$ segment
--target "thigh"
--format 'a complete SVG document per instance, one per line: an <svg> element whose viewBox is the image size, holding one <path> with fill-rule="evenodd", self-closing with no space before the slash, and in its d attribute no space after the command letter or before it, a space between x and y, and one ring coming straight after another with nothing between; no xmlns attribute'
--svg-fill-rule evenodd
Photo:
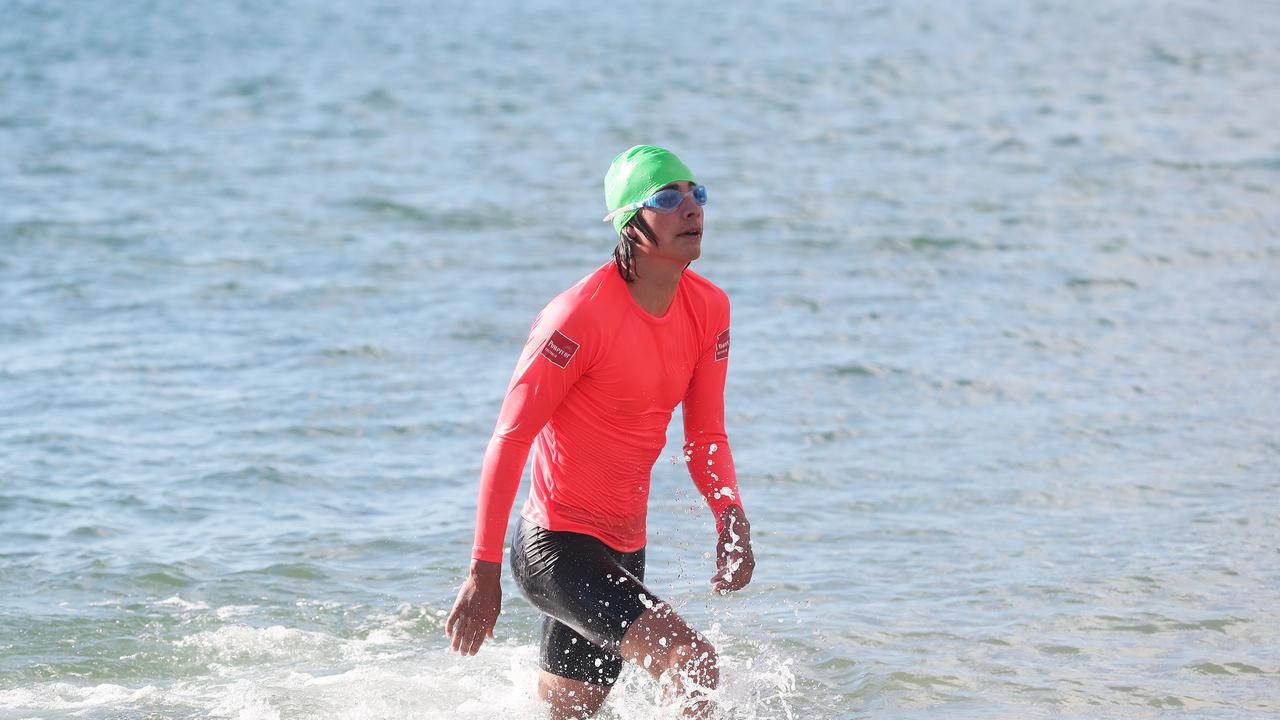
<svg viewBox="0 0 1280 720"><path fill-rule="evenodd" d="M592 537L575 533L550 532L521 520L512 543L512 572L523 595L547 616L542 637L542 666L547 672L585 682L611 684L620 671L622 663L618 650L627 628L648 608L661 602L643 586L644 550L622 554Z"/></svg>
<svg viewBox="0 0 1280 720"><path fill-rule="evenodd" d="M618 653L604 648L567 625L549 616L544 616L540 653L540 667L544 672L563 678L594 685L611 686L620 674L623 666L623 659Z"/></svg>

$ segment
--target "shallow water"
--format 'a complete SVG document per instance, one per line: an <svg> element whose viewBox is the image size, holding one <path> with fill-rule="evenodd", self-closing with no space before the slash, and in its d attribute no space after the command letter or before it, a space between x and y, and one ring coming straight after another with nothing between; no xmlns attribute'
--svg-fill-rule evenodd
<svg viewBox="0 0 1280 720"><path fill-rule="evenodd" d="M731 718L1254 718L1280 712L1280 303L1280 133L1277 128L1280 15L1271 3L865 2L834 8L684 6L623 13L557 6L314 2L166 6L133 1L75 7L15 0L0 7L0 718L539 718L532 685L539 618L510 582L498 639L472 659L448 654L441 624L468 560L477 468L523 335L540 305L609 256L599 183L612 154L641 141L677 150L711 189L702 271L734 301L734 345L728 392L730 435L759 553L756 582L734 598L709 597L711 526L677 459L679 422L653 478L649 580L717 643L726 666L721 700ZM652 682L628 670L602 718L661 718Z"/></svg>

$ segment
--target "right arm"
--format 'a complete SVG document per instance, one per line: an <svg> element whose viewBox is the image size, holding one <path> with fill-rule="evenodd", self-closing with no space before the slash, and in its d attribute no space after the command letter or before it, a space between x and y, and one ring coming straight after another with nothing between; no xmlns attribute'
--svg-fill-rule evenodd
<svg viewBox="0 0 1280 720"><path fill-rule="evenodd" d="M492 637L501 603L500 583L503 542L510 513L532 442L589 364L587 325L564 313L544 311L535 321L506 394L495 430L486 450L481 470L471 568L446 622L446 633L452 640L452 649L466 655L475 654L486 636Z"/></svg>

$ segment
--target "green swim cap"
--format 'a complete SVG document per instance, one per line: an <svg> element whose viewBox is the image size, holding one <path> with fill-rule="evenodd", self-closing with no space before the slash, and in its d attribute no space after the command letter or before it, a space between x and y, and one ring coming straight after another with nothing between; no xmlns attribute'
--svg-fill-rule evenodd
<svg viewBox="0 0 1280 720"><path fill-rule="evenodd" d="M693 181L692 173L676 155L665 149L649 145L637 145L621 153L614 158L604 180L606 206L609 211L646 199L668 184L679 181ZM619 233L639 210L631 210L612 219L615 230Z"/></svg>

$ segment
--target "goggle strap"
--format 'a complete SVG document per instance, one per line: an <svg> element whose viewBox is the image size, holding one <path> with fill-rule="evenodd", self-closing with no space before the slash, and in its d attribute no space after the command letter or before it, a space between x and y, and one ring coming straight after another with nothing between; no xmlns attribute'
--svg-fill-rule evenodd
<svg viewBox="0 0 1280 720"><path fill-rule="evenodd" d="M605 216L602 221L605 222L610 222L617 216L631 210L643 208L645 201L640 201L614 210Z"/></svg>

